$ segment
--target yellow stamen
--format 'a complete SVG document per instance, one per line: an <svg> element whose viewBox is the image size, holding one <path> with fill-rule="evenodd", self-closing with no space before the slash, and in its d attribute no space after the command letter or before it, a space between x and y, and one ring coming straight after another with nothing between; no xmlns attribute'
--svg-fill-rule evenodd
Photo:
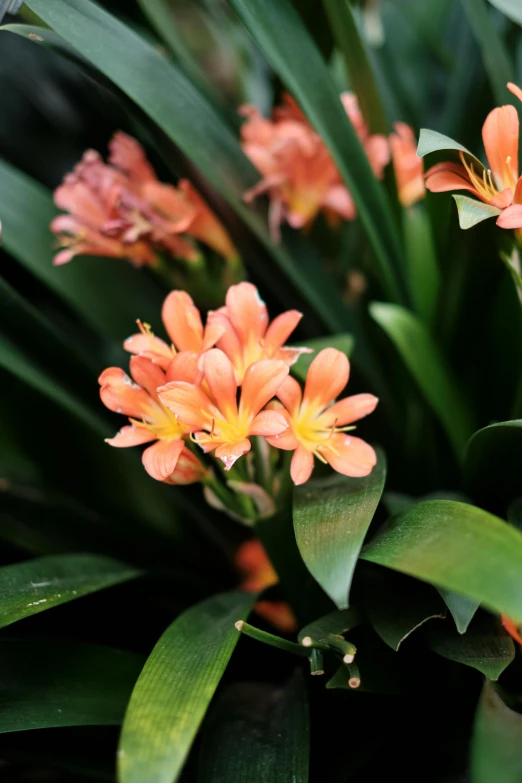
<svg viewBox="0 0 522 783"><path fill-rule="evenodd" d="M499 191L494 185L490 170L483 169L481 178L475 171L473 165L467 161L462 151L458 154L465 169L471 184L479 194L484 201L488 202L496 196Z"/></svg>

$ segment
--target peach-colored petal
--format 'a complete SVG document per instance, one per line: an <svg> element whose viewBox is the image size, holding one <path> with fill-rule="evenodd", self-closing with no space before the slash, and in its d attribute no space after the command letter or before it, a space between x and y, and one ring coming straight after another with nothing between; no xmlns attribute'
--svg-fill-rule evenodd
<svg viewBox="0 0 522 783"><path fill-rule="evenodd" d="M142 458L143 465L151 477L160 481L165 481L174 471L180 454L185 443L181 440L159 441L146 449L143 453Z"/></svg>
<svg viewBox="0 0 522 783"><path fill-rule="evenodd" d="M384 173L384 169L390 161L390 149L387 137L375 134L368 138L364 146L371 167L374 174L378 179L382 179Z"/></svg>
<svg viewBox="0 0 522 783"><path fill-rule="evenodd" d="M522 204L514 204L503 211L501 215L497 218L496 225L504 229L515 229L522 228Z"/></svg>
<svg viewBox="0 0 522 783"><path fill-rule="evenodd" d="M119 448L136 446L156 439L156 436L152 433L148 429L133 425L126 425L112 438L105 439L105 442L114 447L119 447Z"/></svg>
<svg viewBox="0 0 522 783"><path fill-rule="evenodd" d="M142 355L154 362L164 369L172 359L173 355L172 349L161 339L152 334L136 333L127 338L124 342L123 346L125 350L133 354Z"/></svg>
<svg viewBox="0 0 522 783"><path fill-rule="evenodd" d="M234 443L226 443L219 446L215 451L215 456L223 461L226 471L230 470L236 461L242 456L250 450L251 446L249 439L244 439Z"/></svg>
<svg viewBox="0 0 522 783"><path fill-rule="evenodd" d="M300 444L295 451L291 461L290 472L292 480L295 485L300 485L308 481L312 473L314 465L314 459L313 454L302 446Z"/></svg>
<svg viewBox="0 0 522 783"><path fill-rule="evenodd" d="M221 350L228 356L236 368L242 364L242 344L224 308L218 311L210 311L207 318L207 328L218 328L222 329L222 333L219 338L216 345Z"/></svg>
<svg viewBox="0 0 522 783"><path fill-rule="evenodd" d="M175 381L183 381L192 384L200 385L203 375L199 367L199 360L200 358L198 354L190 351L181 351L174 356L169 363L166 370L166 382Z"/></svg>
<svg viewBox="0 0 522 783"><path fill-rule="evenodd" d="M356 437L342 433L334 433L329 441L327 447L321 449L322 454L336 471L344 475L352 477L363 477L370 474L377 461L377 459L374 449L364 441Z"/></svg>
<svg viewBox="0 0 522 783"><path fill-rule="evenodd" d="M489 164L498 188L514 187L518 177L518 147L519 125L518 113L514 107L509 105L492 109L484 123L482 132L484 147Z"/></svg>
<svg viewBox="0 0 522 783"><path fill-rule="evenodd" d="M135 139L121 131L117 131L113 137L109 144L109 163L122 171L132 179L141 182L149 180L156 180L156 176L154 171L147 159L144 151L140 144Z"/></svg>
<svg viewBox="0 0 522 783"><path fill-rule="evenodd" d="M209 474L209 470L188 448L184 446L180 454L173 473L166 479L167 483L175 485L186 485L201 481Z"/></svg>
<svg viewBox="0 0 522 783"><path fill-rule="evenodd" d="M251 416L253 417L273 398L289 372L288 367L282 361L272 360L259 360L248 367L243 381L240 405L240 415Z"/></svg>
<svg viewBox="0 0 522 783"><path fill-rule="evenodd" d="M211 394L220 410L226 418L237 416L237 384L235 380L233 365L223 351L216 349L212 349L203 355L202 360L202 366L205 378L208 384Z"/></svg>
<svg viewBox="0 0 522 783"><path fill-rule="evenodd" d="M196 215L196 211L178 191L174 186L157 182L146 182L142 188L142 196L147 203L152 206L154 210L158 212L162 219L160 224L167 233L180 233L188 231L191 227Z"/></svg>
<svg viewBox="0 0 522 783"><path fill-rule="evenodd" d="M109 368L101 374L99 379L100 387L100 396L104 405L112 411L136 418L147 418L151 408L155 404L147 392L135 383L131 379L121 368Z"/></svg>
<svg viewBox="0 0 522 783"><path fill-rule="evenodd" d="M288 423L285 417L281 412L274 410L264 410L256 415L249 430L249 435L261 435L267 437L276 436L284 432L288 427Z"/></svg>
<svg viewBox="0 0 522 783"><path fill-rule="evenodd" d="M268 315L265 303L261 300L257 288L250 283L244 282L237 285L231 286L228 290L226 298L226 310L231 322L241 341L245 344L249 341L258 342L264 337L268 322Z"/></svg>
<svg viewBox="0 0 522 783"><path fill-rule="evenodd" d="M218 413L205 393L197 385L179 381L175 381L158 388L157 392L162 403L173 412L180 422L192 428L203 429L211 423L212 419L216 417Z"/></svg>
<svg viewBox="0 0 522 783"><path fill-rule="evenodd" d="M522 646L522 639L519 628L507 615L501 615L501 620L502 624L505 629L518 644Z"/></svg>
<svg viewBox="0 0 522 783"><path fill-rule="evenodd" d="M281 401L290 414L299 408L302 400L302 393L300 384L295 379L290 376L287 376L277 391L277 396Z"/></svg>
<svg viewBox="0 0 522 783"><path fill-rule="evenodd" d="M518 99L522 101L522 89L515 84L511 82L507 82L507 87Z"/></svg>
<svg viewBox="0 0 522 783"><path fill-rule="evenodd" d="M219 339L223 336L226 328L224 324L216 320L211 320L209 323L208 321L204 330L203 341L201 351L204 352L215 346Z"/></svg>
<svg viewBox="0 0 522 783"><path fill-rule="evenodd" d="M178 186L187 201L196 212L195 216L188 230L191 236L203 242L225 258L230 259L237 255L237 251L232 243L229 235L222 224L215 215L204 200L188 180L181 180Z"/></svg>
<svg viewBox="0 0 522 783"><path fill-rule="evenodd" d="M273 356L276 350L282 346L295 329L302 317L302 313L295 310L291 310L283 313L274 319L267 328L264 340L264 347L268 356Z"/></svg>
<svg viewBox="0 0 522 783"><path fill-rule="evenodd" d="M340 394L348 382L350 367L349 360L345 354L333 348L326 348L318 353L311 363L307 375L303 397L303 403L313 405L319 408L323 408Z"/></svg>
<svg viewBox="0 0 522 783"><path fill-rule="evenodd" d="M427 189L432 192L445 192L455 190L467 190L480 198L480 194L470 183L466 170L458 164L447 164L438 164L427 171L425 175L425 184Z"/></svg>
<svg viewBox="0 0 522 783"><path fill-rule="evenodd" d="M389 140L399 198L403 206L409 207L424 197L425 193L425 188L423 174L423 160L416 155L417 141L412 129L406 123L398 122L394 124L395 133L391 134Z"/></svg>
<svg viewBox="0 0 522 783"><path fill-rule="evenodd" d="M522 204L522 175L518 180L516 186L513 201L514 204Z"/></svg>
<svg viewBox="0 0 522 783"><path fill-rule="evenodd" d="M505 209L512 204L513 200L513 192L510 188L506 188L488 201L490 205L499 209Z"/></svg>
<svg viewBox="0 0 522 783"><path fill-rule="evenodd" d="M352 423L372 413L378 403L378 398L370 394L358 394L343 399L335 403L327 410L322 418L325 422L325 426L337 426L341 427Z"/></svg>
<svg viewBox="0 0 522 783"><path fill-rule="evenodd" d="M131 376L138 385L146 390L152 397L156 398L156 390L159 386L163 386L166 380L164 371L149 359L142 356L132 356L130 360L130 368Z"/></svg>
<svg viewBox="0 0 522 783"><path fill-rule="evenodd" d="M297 439L290 426L285 431L278 435L267 437L267 440L270 445L281 450L295 450L299 446L299 442Z"/></svg>
<svg viewBox="0 0 522 783"><path fill-rule="evenodd" d="M355 204L348 190L344 185L336 184L328 189L322 201L322 207L332 211L347 220L355 220L357 213Z"/></svg>
<svg viewBox="0 0 522 783"><path fill-rule="evenodd" d="M164 301L162 312L162 319L168 334L173 343L178 350L187 350L201 353L203 341L203 327L200 314L188 292L175 290L171 292Z"/></svg>

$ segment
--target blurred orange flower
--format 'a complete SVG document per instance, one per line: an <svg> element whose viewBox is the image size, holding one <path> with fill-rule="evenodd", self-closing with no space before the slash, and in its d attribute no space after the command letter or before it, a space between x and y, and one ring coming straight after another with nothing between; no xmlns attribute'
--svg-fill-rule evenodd
<svg viewBox="0 0 522 783"><path fill-rule="evenodd" d="M291 476L294 484L299 485L304 483L310 478L314 464L314 456L324 463L328 463L338 472L346 476L359 477L369 475L376 463L375 450L364 441L345 433L355 427L346 426L371 413L379 401L372 394L358 394L331 404L347 384L349 375L349 361L345 354L333 348L328 348L321 351L314 359L309 368L303 393L297 381L288 377L280 387L277 395L285 407L289 427L284 432L267 438L270 444L281 449L294 451L291 463Z"/></svg>
<svg viewBox="0 0 522 783"><path fill-rule="evenodd" d="M411 127L402 122L396 122L394 126L395 132L390 135L389 140L399 199L403 206L409 207L425 197L425 189L423 171L423 160L416 155L417 141Z"/></svg>
<svg viewBox="0 0 522 783"><path fill-rule="evenodd" d="M242 543L236 552L235 563L243 578L241 588L246 591L253 592L258 592L278 583L278 576L273 568L261 543L255 538ZM255 610L258 614L284 633L290 633L297 630L297 621L289 605L282 601L269 601L263 600L256 603Z"/></svg>
<svg viewBox="0 0 522 783"><path fill-rule="evenodd" d="M522 646L522 637L520 633L520 628L509 617L505 615L501 615L502 624L505 629L516 642Z"/></svg>

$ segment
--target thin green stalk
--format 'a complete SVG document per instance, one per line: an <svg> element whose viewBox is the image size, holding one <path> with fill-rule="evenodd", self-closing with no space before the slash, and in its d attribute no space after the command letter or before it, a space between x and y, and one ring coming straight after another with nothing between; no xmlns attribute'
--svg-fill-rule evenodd
<svg viewBox="0 0 522 783"><path fill-rule="evenodd" d="M301 645L294 643L272 634L261 630L251 625L244 621L240 620L234 624L238 631L256 640L289 653L303 657L308 657L309 651Z"/></svg>

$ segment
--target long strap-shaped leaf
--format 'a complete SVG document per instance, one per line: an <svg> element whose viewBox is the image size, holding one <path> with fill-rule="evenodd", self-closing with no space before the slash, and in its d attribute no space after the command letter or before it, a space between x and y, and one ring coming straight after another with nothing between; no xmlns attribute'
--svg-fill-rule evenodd
<svg viewBox="0 0 522 783"><path fill-rule="evenodd" d="M143 655L110 648L73 642L24 639L3 639L0 648L0 667L2 674L0 685L0 699L2 703L0 714L0 733L55 727L87 725L121 725L130 694L144 662Z"/></svg>
<svg viewBox="0 0 522 783"><path fill-rule="evenodd" d="M229 0L271 64L298 102L328 147L356 203L360 217L374 250L384 288L391 299L397 301L403 299L400 279L400 250L396 227L384 191L376 180L353 127L347 118L326 65L290 0Z"/></svg>
<svg viewBox="0 0 522 783"><path fill-rule="evenodd" d="M510 60L508 52L500 35L494 24L485 0L462 0L463 7L480 49L484 65L497 103L502 104L512 100L511 96L506 87L506 82L514 80L514 67Z"/></svg>
<svg viewBox="0 0 522 783"><path fill-rule="evenodd" d="M474 506L452 501L436 500L419 503L392 520L389 526L362 550L361 558L394 569L477 600L493 611L506 614L518 622L522 622L522 534L504 521Z"/></svg>
<svg viewBox="0 0 522 783"><path fill-rule="evenodd" d="M394 344L406 365L432 408L439 418L445 429L458 459L462 459L465 446L472 432L469 412L452 378L441 354L423 323L413 313L397 305L375 302L370 305L370 312L375 321L382 327Z"/></svg>
<svg viewBox="0 0 522 783"><path fill-rule="evenodd" d="M96 591L106 588L139 576L139 571L117 560L99 555L70 554L42 557L0 568L0 628L4 627L30 616Z"/></svg>
<svg viewBox="0 0 522 783"><path fill-rule="evenodd" d="M471 783L518 783L522 778L522 755L520 751L522 743L522 715L506 705L492 684L486 680L476 712L471 753Z"/></svg>
<svg viewBox="0 0 522 783"><path fill-rule="evenodd" d="M348 606L348 595L356 563L366 534L382 494L386 473L386 462L383 452L379 451L377 464L369 476L356 479L336 474L324 479L313 479L295 490L293 512L296 541L306 566L340 610Z"/></svg>
<svg viewBox="0 0 522 783"><path fill-rule="evenodd" d="M282 247L276 247L269 237L266 225L259 212L245 205L242 194L260 178L241 150L238 139L213 107L178 68L161 57L154 47L125 25L89 0L27 0L27 6L138 105L198 168L263 243L286 276L322 318L323 322L335 331L344 328L341 320L325 297Z"/></svg>
<svg viewBox="0 0 522 783"><path fill-rule="evenodd" d="M232 686L224 692L210 717L204 736L200 757L200 772L197 783L262 783L308 783L309 735L307 694L302 677L298 671L293 679L282 688L266 683L243 683Z"/></svg>
<svg viewBox="0 0 522 783"><path fill-rule="evenodd" d="M231 592L214 596L186 611L169 626L154 648L137 682L129 704L122 731L119 755L119 778L122 783L172 783L177 780L204 715L224 672L239 637L233 623L247 618L255 598L249 593Z"/></svg>

